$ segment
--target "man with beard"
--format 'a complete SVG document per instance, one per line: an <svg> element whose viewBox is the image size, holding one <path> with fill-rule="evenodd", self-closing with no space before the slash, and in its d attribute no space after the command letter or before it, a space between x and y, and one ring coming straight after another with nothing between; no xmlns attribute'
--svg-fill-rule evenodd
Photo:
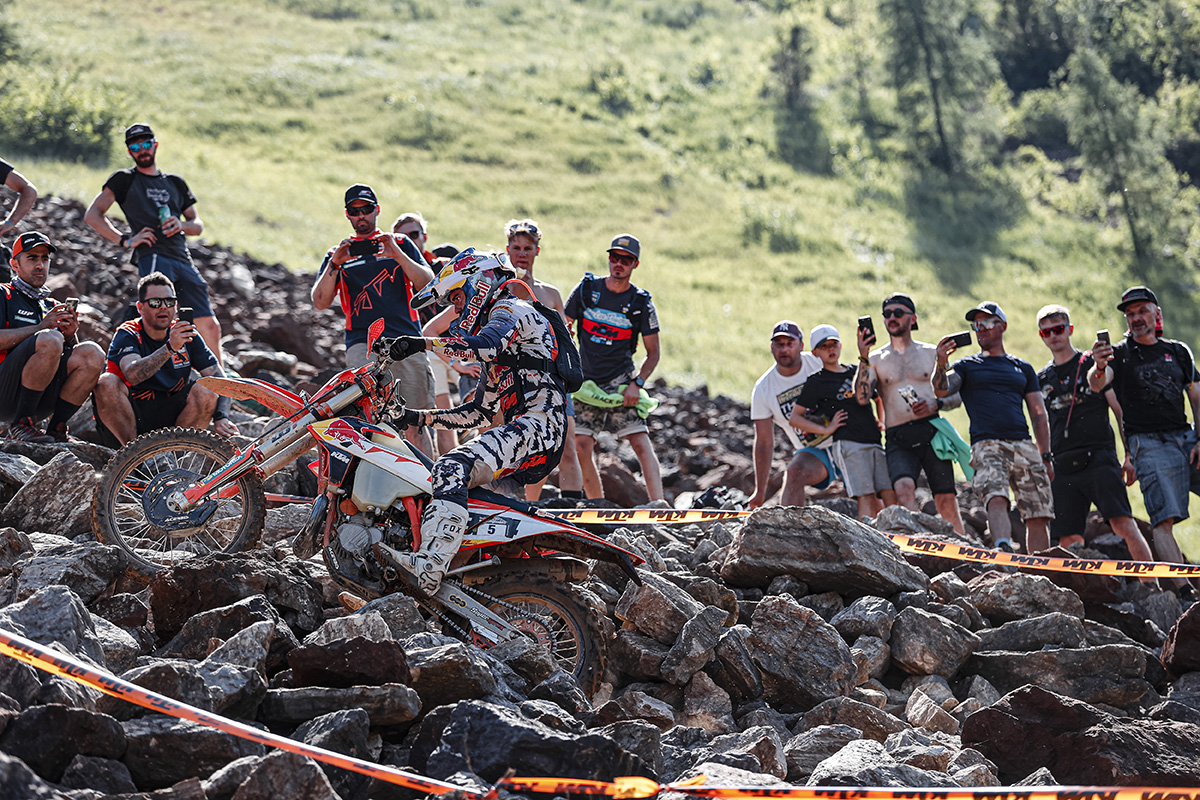
<svg viewBox="0 0 1200 800"><path fill-rule="evenodd" d="M35 231L21 234L14 243L10 265L13 270L13 282L0 285L0 420L12 422L7 438L37 443L68 442L67 422L91 393L104 366L104 353L95 342L78 343L79 322L77 308L52 300L45 285L55 247L44 234ZM37 421L51 413L46 432L40 429Z"/></svg>
<svg viewBox="0 0 1200 800"><path fill-rule="evenodd" d="M939 436L939 411L957 408L962 402L955 392L941 398L935 397L930 381L936 362L936 346L912 339L912 332L918 328L918 317L913 299L906 294L896 292L884 299L882 306L883 318L890 342L868 355L873 339L868 339L861 328L858 335L859 360L862 366L855 378L855 393L859 403L865 405L876 391L883 404L883 420L886 430L886 455L889 474L898 502L913 511L920 511L916 498L916 480L924 470L938 513L961 535L964 529L956 498L953 464L939 455L933 441Z"/></svg>
<svg viewBox="0 0 1200 800"><path fill-rule="evenodd" d="M211 307L206 280L199 274L188 252L185 236L201 236L204 226L195 209L196 199L182 177L159 171L156 162L158 143L150 125L138 122L125 130L125 145L136 166L112 173L85 213L85 222L103 238L129 249L141 278L156 271L166 275L176 287L180 306L193 308L196 328L212 352L220 359L220 325ZM105 215L114 202L119 205L131 229L129 233L122 233Z"/></svg>
<svg viewBox="0 0 1200 800"><path fill-rule="evenodd" d="M94 396L98 431L103 445L116 449L143 434L163 427L178 426L206 429L219 406L224 412L214 427L217 433L224 436L237 435L238 429L227 417L230 400L196 384L193 369L203 376L224 375L221 367L191 323L177 319L177 292L169 279L161 273L152 273L139 281L137 307L139 318L120 325L109 347L106 373L100 377Z"/></svg>
<svg viewBox="0 0 1200 800"><path fill-rule="evenodd" d="M1195 427L1189 426L1183 399L1186 395L1194 419L1200 425L1200 393L1193 354L1186 344L1160 336L1161 314L1155 293L1145 286L1132 286L1123 295L1117 309L1123 312L1129 329L1123 341L1114 346L1099 339L1093 347L1094 364L1087 375L1090 389L1098 394L1111 382L1124 414L1125 434L1152 527L1153 546L1160 560L1186 564L1173 532L1174 523L1188 518L1189 491L1200 494L1196 470L1200 465L1200 448ZM1182 579L1171 579L1182 594L1193 595L1196 591Z"/></svg>
<svg viewBox="0 0 1200 800"><path fill-rule="evenodd" d="M404 336L418 337L422 334L418 312L412 308L412 297L433 279L433 274L418 248L408 236L381 232L376 225L381 210L375 192L366 184L355 184L347 189L344 198L346 215L355 233L328 250L310 295L316 308L327 309L338 299L345 315L346 366L357 367L368 361L367 339L369 326L381 317L386 323L384 335L389 338ZM423 351L391 365L392 374L398 382L397 389L406 406L422 408L434 407L434 380L427 354ZM420 428L405 430L405 438L427 455L433 455L432 442L428 432Z"/></svg>

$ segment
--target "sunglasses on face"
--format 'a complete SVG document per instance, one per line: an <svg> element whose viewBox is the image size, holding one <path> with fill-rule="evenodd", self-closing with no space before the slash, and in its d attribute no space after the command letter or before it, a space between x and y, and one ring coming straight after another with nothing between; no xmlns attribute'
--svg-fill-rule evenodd
<svg viewBox="0 0 1200 800"><path fill-rule="evenodd" d="M148 151L153 148L157 141L152 139L146 141L133 143L128 145L128 149L130 153L136 154L143 151Z"/></svg>
<svg viewBox="0 0 1200 800"><path fill-rule="evenodd" d="M993 329L1002 323L1001 319L995 318L973 321L971 325L972 330L977 331Z"/></svg>
<svg viewBox="0 0 1200 800"><path fill-rule="evenodd" d="M893 308L891 309L885 309L882 311L882 315L885 319L892 318L898 319L908 315L910 313L907 309L901 308Z"/></svg>
<svg viewBox="0 0 1200 800"><path fill-rule="evenodd" d="M624 266L632 266L636 260L635 257L615 254L609 254L609 261Z"/></svg>
<svg viewBox="0 0 1200 800"><path fill-rule="evenodd" d="M350 206L346 209L348 216L365 216L373 213L375 207L372 205L365 205L361 206Z"/></svg>
<svg viewBox="0 0 1200 800"><path fill-rule="evenodd" d="M1067 324L1057 324L1049 327L1040 329L1039 333L1042 338L1048 338L1053 335L1061 335L1067 328Z"/></svg>
<svg viewBox="0 0 1200 800"><path fill-rule="evenodd" d="M413 231L399 231L395 232L395 235L403 235L409 237L410 239L414 239L422 235L424 231L418 230Z"/></svg>
<svg viewBox="0 0 1200 800"><path fill-rule="evenodd" d="M146 304L149 308L156 309L163 307L171 308L176 306L177 302L177 297L152 297L141 301Z"/></svg>

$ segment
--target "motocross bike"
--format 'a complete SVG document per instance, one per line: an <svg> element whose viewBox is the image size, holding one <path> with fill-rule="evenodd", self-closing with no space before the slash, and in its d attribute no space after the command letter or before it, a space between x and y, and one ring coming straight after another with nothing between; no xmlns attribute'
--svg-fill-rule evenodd
<svg viewBox="0 0 1200 800"><path fill-rule="evenodd" d="M161 570L213 552L240 552L255 547L263 526L267 499L289 499L264 493L262 480L317 446L318 493L308 521L293 541L293 552L304 560L320 551L332 580L369 600L396 592L410 594L446 631L482 648L527 635L541 642L592 693L601 678L610 625L597 598L581 586L589 572L584 558L611 561L634 581L642 559L586 531L538 513L536 507L480 488L470 490L466 536L439 591L429 598L413 590L377 556L379 543L401 551L420 547L422 511L430 499L432 462L383 421L393 394L386 348L374 361L337 374L309 399L260 380L205 377L198 382L225 397L257 401L283 417L254 441L236 452L224 438L193 428L168 428L147 433L124 446L108 463L93 500L92 521L98 540L120 547L128 557L131 571L147 580ZM383 329L378 322L369 335L372 345Z"/></svg>

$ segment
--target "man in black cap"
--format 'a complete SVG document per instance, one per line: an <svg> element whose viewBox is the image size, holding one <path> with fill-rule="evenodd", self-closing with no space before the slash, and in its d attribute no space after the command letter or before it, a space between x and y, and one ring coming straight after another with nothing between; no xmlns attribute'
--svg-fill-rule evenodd
<svg viewBox="0 0 1200 800"><path fill-rule="evenodd" d="M916 497L916 480L924 470L938 512L960 535L965 532L957 503L953 464L939 456L933 443L940 431L935 425L940 411L956 408L962 403L956 392L940 399L934 396L930 381L936 362L936 346L913 339L912 332L918 328L918 317L914 302L909 295L896 291L883 300L881 315L890 340L885 346L867 354L873 342L860 327L858 334L859 361L864 367L855 375L855 396L864 406L877 391L883 405L883 418L886 429L886 456L889 474L898 502L914 512L920 510Z"/></svg>
<svg viewBox="0 0 1200 800"><path fill-rule="evenodd" d="M157 141L151 127L145 123L136 123L125 130L125 144L135 166L111 174L85 213L85 222L103 238L130 250L132 263L137 265L140 278L156 271L165 274L176 287L180 307L192 307L195 327L211 351L221 360L220 340L221 329L210 303L208 285L191 260L185 237L201 235L205 226L195 210L196 199L182 177L160 171L156 165ZM114 202L119 205L130 227L129 233L123 233L105 216Z"/></svg>
<svg viewBox="0 0 1200 800"><path fill-rule="evenodd" d="M38 443L69 442L67 422L92 392L104 367L104 353L95 342L78 343L77 334L79 323L77 310L73 306L53 301L45 285L55 247L41 232L26 232L15 239L10 264L13 270L12 282L0 285L0 420L11 421L8 438ZM49 413L51 417L45 433L37 423Z"/></svg>
<svg viewBox="0 0 1200 800"><path fill-rule="evenodd" d="M1161 313L1155 293L1145 286L1134 286L1125 291L1117 308L1124 313L1128 328L1125 338L1115 346L1099 339L1093 346L1094 364L1088 374L1090 390L1099 393L1111 382L1124 413L1123 422L1129 450L1151 522L1153 545L1159 560L1186 564L1173 532L1174 523L1188 518L1188 491L1200 494L1195 471L1200 465L1200 446L1195 428L1189 425L1184 403L1186 395L1194 418L1200 425L1200 388L1192 351L1184 343L1161 337ZM1179 590L1192 594L1195 590L1182 579L1172 579Z"/></svg>
<svg viewBox="0 0 1200 800"><path fill-rule="evenodd" d="M368 328L378 319L385 319L384 337L411 336L419 338L422 334L418 313L411 306L412 296L428 284L434 277L421 252L409 236L383 232L376 225L381 210L376 194L369 185L355 184L347 189L344 197L345 213L355 233L327 251L310 294L317 309L327 309L338 299L345 315L346 364L350 367L360 366L371 357L367 349ZM391 372L398 382L397 391L408 408L430 408L435 406L434 379L426 351L391 364ZM433 455L432 441L427 430L411 427L405 430L405 437L427 455Z"/></svg>
<svg viewBox="0 0 1200 800"><path fill-rule="evenodd" d="M937 398L959 392L970 419L971 463L975 470L973 484L976 492L984 501L992 543L997 549L1013 551L1008 491L1011 486L1027 533L1027 551L1031 553L1049 548L1049 521L1054 517L1051 486L1054 475L1048 419L1036 373L1030 363L1007 353L1002 342L1008 319L998 303L986 300L966 313L982 353L960 358L949 372L949 357L957 348L954 335L943 337L937 347L937 362L930 382ZM1033 424L1036 446L1030 439L1025 410Z"/></svg>
<svg viewBox="0 0 1200 800"><path fill-rule="evenodd" d="M621 394L622 406L614 408L589 404L583 392L576 394L576 441L585 494L590 498L603 497L603 489L594 456L596 432L607 430L627 439L641 466L649 500L663 499L660 465L649 436L644 414L639 412L639 402L643 399L644 387L660 358L657 314L649 292L631 283L631 275L640 263L640 241L631 234L618 234L608 248L608 277L601 279L588 272L569 295L565 307L568 326L579 320L578 335L584 378L595 383L602 393ZM644 340L646 356L640 366L635 366L633 358L639 336Z"/></svg>

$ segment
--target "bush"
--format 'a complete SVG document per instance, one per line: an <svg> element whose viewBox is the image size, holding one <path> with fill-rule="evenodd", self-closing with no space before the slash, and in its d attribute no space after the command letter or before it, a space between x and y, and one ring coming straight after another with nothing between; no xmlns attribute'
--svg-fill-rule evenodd
<svg viewBox="0 0 1200 800"><path fill-rule="evenodd" d="M111 154L120 120L127 116L121 95L107 87L93 87L78 84L72 76L62 74L51 77L30 77L21 82L10 81L0 93L0 141L6 150L39 156L99 162L105 162Z"/></svg>
<svg viewBox="0 0 1200 800"><path fill-rule="evenodd" d="M1039 89L1024 93L1021 97L1009 127L1009 134L1020 143L1032 145L1048 153L1061 153L1065 151L1075 151L1068 141L1068 131L1061 92L1057 89Z"/></svg>

